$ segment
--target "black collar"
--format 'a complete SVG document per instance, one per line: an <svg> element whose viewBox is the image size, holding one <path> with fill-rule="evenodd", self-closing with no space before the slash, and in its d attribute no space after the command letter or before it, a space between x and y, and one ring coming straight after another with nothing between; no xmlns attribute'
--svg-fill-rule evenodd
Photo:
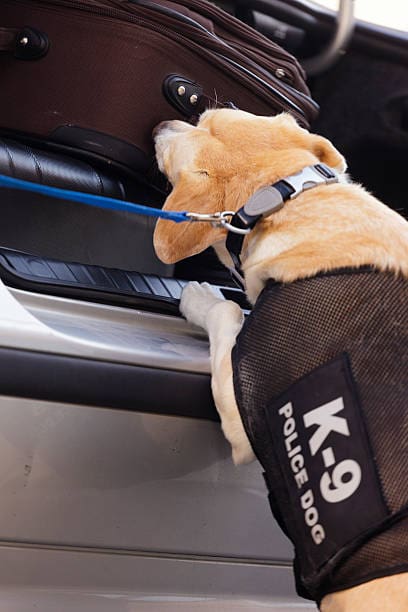
<svg viewBox="0 0 408 612"><path fill-rule="evenodd" d="M298 173L285 178L269 186L260 189L236 212L231 221L226 227L229 231L226 242L226 246L235 267L230 270L234 280L243 288L244 286L241 268L240 254L245 236L252 230L260 219L267 217L281 209L287 200L296 198L300 193L323 184L335 183L339 181L337 173L325 164L320 163L315 165L305 167Z"/></svg>

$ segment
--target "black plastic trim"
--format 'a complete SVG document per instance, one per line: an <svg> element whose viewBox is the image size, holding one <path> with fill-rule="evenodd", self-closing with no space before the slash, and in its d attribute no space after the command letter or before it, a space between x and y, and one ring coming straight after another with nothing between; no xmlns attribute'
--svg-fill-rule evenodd
<svg viewBox="0 0 408 612"><path fill-rule="evenodd" d="M163 93L167 101L177 110L185 116L189 118L193 116L197 113L197 109L201 108L200 103L203 93L202 87L197 83L186 78L186 77L174 74L169 74L164 80L162 86ZM195 96L196 102L192 103L191 100L192 96ZM180 94L180 88L183 87L184 93Z"/></svg>
<svg viewBox="0 0 408 612"><path fill-rule="evenodd" d="M119 269L44 258L0 246L0 278L9 286L27 291L113 305L157 312L163 314L181 316L179 310L179 301L183 288L187 281ZM243 292L233 288L219 287L226 298L235 301L245 310L249 311L250 307Z"/></svg>
<svg viewBox="0 0 408 612"><path fill-rule="evenodd" d="M48 52L50 45L47 34L31 27L25 27L16 35L14 55L16 59L28 61L38 60L44 57Z"/></svg>
<svg viewBox="0 0 408 612"><path fill-rule="evenodd" d="M209 375L101 361L54 354L16 349L0 348L0 395L72 404L156 414L195 418L215 421L219 420L212 398Z"/></svg>
<svg viewBox="0 0 408 612"><path fill-rule="evenodd" d="M173 279L104 267L44 258L0 247L0 278L9 286L27 291L119 306L147 310L169 315L180 316L178 305L184 283Z"/></svg>

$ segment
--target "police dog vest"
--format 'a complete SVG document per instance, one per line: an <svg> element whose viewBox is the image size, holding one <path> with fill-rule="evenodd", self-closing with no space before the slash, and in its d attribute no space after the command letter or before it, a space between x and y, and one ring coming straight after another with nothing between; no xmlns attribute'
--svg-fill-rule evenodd
<svg viewBox="0 0 408 612"><path fill-rule="evenodd" d="M327 593L353 586L374 578L408 570L408 393L408 280L396 275L361 268L354 270L340 270L286 284L269 281L244 325L232 353L235 394L243 423L253 449L264 469L273 514L296 548L294 566L298 594L318 601Z"/></svg>

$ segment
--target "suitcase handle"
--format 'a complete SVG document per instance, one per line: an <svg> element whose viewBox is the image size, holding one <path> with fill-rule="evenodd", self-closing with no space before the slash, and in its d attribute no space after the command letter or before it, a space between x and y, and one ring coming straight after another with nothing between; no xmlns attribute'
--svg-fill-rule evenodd
<svg viewBox="0 0 408 612"><path fill-rule="evenodd" d="M49 43L48 36L44 33L29 27L25 27L20 29L12 28L0 27L0 51L13 53L14 57L21 60L36 60L42 58L47 54L49 47Z"/></svg>

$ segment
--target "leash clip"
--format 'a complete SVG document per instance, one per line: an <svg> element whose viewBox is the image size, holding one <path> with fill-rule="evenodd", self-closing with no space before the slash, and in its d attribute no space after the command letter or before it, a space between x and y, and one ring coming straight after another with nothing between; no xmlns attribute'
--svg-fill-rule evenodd
<svg viewBox="0 0 408 612"><path fill-rule="evenodd" d="M215 227L222 227L232 232L239 234L245 234L249 233L250 229L243 229L233 226L230 222L233 217L236 213L233 211L220 211L222 212L207 213L203 213L187 212L185 216L189 221L198 222L207 222L211 223Z"/></svg>

